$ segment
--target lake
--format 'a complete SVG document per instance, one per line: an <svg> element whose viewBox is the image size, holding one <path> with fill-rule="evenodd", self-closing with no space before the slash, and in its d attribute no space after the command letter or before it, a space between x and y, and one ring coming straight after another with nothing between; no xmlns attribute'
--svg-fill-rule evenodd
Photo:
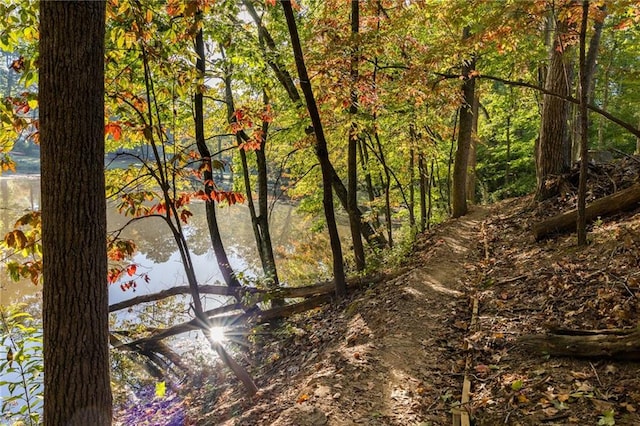
<svg viewBox="0 0 640 426"><path fill-rule="evenodd" d="M110 303L116 303L140 295L154 293L174 286L187 284L181 261L172 236L163 221L157 217L135 222L121 236L134 240L139 248L132 260L137 266L137 273L146 272L150 278L149 283L139 279L135 290L122 291L118 284L110 285ZM233 269L248 278L255 277L260 272L260 262L246 205L217 207L217 216L223 241ZM0 237L12 228L16 220L26 212L40 207L40 189L38 176L0 177ZM200 284L215 284L223 281L212 250L204 212L204 202L195 202L189 207L193 214L185 228L198 279ZM311 219L296 213L294 206L288 203L276 203L270 217L271 230L274 247L280 254L292 251L294 246L302 241L312 241ZM0 271L0 303L7 304L39 297L41 288L26 280L16 283L11 281L4 271ZM112 231L123 226L130 218L120 215L112 206L108 211L108 229ZM304 266L317 268L319 277L329 271L323 263ZM282 271L280 280L287 281L286 272ZM283 256L276 254L276 262L283 262Z"/></svg>

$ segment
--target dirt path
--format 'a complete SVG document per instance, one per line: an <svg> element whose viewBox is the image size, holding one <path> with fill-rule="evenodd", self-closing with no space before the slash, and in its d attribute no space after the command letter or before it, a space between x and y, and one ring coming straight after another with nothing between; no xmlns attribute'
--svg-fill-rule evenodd
<svg viewBox="0 0 640 426"><path fill-rule="evenodd" d="M451 424L451 404L460 400L464 366L461 350L471 311L467 289L474 284L474 265L483 254L480 227L489 210L476 207L469 215L459 220L452 220L419 239L407 272L392 280L366 290L330 312L298 322L291 331L295 336L268 356L274 361L257 375L263 377L261 399L252 407L219 406L212 415L220 425L221 417L227 416L226 425L356 425L410 425L423 423L435 425ZM244 411L242 415L232 416L239 411Z"/></svg>

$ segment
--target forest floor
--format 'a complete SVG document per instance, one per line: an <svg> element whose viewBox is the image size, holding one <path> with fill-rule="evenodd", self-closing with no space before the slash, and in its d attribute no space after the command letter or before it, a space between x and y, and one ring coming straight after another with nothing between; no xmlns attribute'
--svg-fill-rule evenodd
<svg viewBox="0 0 640 426"><path fill-rule="evenodd" d="M326 425L451 425L462 407L475 425L640 425L640 363L602 359L555 358L535 353L518 342L522 335L547 333L549 328L586 329L636 328L640 319L640 209L597 221L589 228L590 245L578 248L574 233L553 236L545 241L534 242L530 225L576 204L573 193L565 188L562 196L544 203L534 203L531 197L508 200L489 206L473 206L466 217L445 222L420 236L403 269L388 281L359 290L341 303L289 319L279 333L262 339L247 359L253 359L250 368L261 390L253 400L243 396L241 386L220 369L211 375L219 384L203 382L187 397L188 412L180 424L305 426ZM604 180L595 179L589 190L590 200L602 195ZM469 402L461 405L464 377L470 382ZM605 173L616 189L626 185L611 179L612 173Z"/></svg>

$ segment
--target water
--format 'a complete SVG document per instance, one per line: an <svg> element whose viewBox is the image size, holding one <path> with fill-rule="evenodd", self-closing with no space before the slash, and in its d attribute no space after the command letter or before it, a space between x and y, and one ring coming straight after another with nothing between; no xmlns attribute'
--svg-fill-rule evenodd
<svg viewBox="0 0 640 426"><path fill-rule="evenodd" d="M137 266L137 273L145 272L149 277L149 284L138 278L136 289L123 292L119 285L110 285L110 303L116 303L140 295L154 293L174 286L187 284L181 262L172 236L164 222L158 218L147 218L129 226L121 236L135 241L139 249L132 260ZM243 205L218 207L217 216L223 241L233 269L248 277L254 277L261 269L247 207ZM40 209L39 178L22 176L18 177L0 177L0 238L12 228L17 219L29 210ZM185 229L199 284L214 284L223 282L210 242L204 210L204 202L195 202L189 207L193 214ZM292 243L311 238L310 221L296 213L292 204L277 203L271 214L270 219L274 247L279 247L281 252L289 251ZM41 289L26 279L14 284L4 271L0 271L0 303L7 304L38 298ZM130 218L121 215L113 208L108 208L108 229L112 231L121 228Z"/></svg>

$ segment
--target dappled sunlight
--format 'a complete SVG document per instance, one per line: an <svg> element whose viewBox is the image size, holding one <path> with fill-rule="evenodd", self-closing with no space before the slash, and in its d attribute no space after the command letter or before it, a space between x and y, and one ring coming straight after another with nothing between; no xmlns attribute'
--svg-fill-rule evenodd
<svg viewBox="0 0 640 426"><path fill-rule="evenodd" d="M445 287L440 281L430 277L430 280L425 280L425 284L427 285L432 289L437 292L446 294L458 297L463 295L462 292Z"/></svg>

